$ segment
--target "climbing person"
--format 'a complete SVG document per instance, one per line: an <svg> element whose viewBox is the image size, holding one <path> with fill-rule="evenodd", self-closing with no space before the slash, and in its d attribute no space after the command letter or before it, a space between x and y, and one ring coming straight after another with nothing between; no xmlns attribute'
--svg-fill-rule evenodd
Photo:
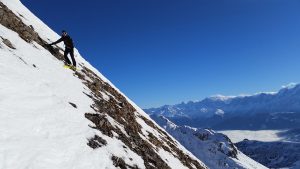
<svg viewBox="0 0 300 169"><path fill-rule="evenodd" d="M74 56L74 46L72 38L71 38L65 30L63 30L62 33L61 38L54 42L48 45L54 45L63 41L65 45L64 57L66 65L71 66L72 66L70 61L68 57L68 54L70 54L72 60L73 68L77 69L76 68L76 62Z"/></svg>

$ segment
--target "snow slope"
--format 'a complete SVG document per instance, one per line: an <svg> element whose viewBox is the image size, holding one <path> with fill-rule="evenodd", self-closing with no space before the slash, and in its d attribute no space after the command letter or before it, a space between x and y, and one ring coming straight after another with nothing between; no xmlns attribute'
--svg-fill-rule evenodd
<svg viewBox="0 0 300 169"><path fill-rule="evenodd" d="M152 117L155 121L189 150L196 156L200 159L210 168L215 169L243 169L260 169L267 168L253 160L245 155L237 149L228 137L222 134L214 132L213 130L197 128L193 128L188 126L178 126L173 123L166 118L162 116L157 116L153 115Z"/></svg>
<svg viewBox="0 0 300 169"><path fill-rule="evenodd" d="M205 165L153 122L146 114L115 87L100 73L94 68L75 50L75 57L79 65L77 73L63 67L63 63L60 59L63 46L62 44L50 49L45 48L45 44L56 40L60 37L35 16L18 0L0 0L0 115L0 169L66 169L70 168L75 169L87 168L91 169L132 168L206 168Z"/></svg>

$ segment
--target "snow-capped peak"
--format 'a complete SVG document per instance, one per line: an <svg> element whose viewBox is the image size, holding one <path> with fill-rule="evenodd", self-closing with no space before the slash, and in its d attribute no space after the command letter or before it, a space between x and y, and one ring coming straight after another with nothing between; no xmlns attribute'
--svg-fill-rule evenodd
<svg viewBox="0 0 300 169"><path fill-rule="evenodd" d="M237 96L226 96L219 94L218 95L214 95L209 97L208 99L209 99L213 101L227 101L227 100L235 98Z"/></svg>
<svg viewBox="0 0 300 169"><path fill-rule="evenodd" d="M292 89L296 87L297 85L297 83L292 82L286 85L284 85L283 84L282 89Z"/></svg>

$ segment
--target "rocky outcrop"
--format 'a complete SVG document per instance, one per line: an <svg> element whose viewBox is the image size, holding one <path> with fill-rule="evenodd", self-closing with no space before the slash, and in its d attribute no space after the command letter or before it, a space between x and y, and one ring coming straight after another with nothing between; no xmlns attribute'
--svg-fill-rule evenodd
<svg viewBox="0 0 300 169"><path fill-rule="evenodd" d="M0 23L4 26L18 33L21 38L28 42L32 42L34 39L35 41L38 39L38 35L34 30L32 26L28 26L24 24L20 18L18 17L9 9L1 2L0 3Z"/></svg>
<svg viewBox="0 0 300 169"><path fill-rule="evenodd" d="M41 38L34 30L33 26L28 26L22 22L23 21L6 6L1 2L0 3L0 24L15 32L24 40L29 43L33 42L33 41L37 43L42 46L48 50L56 57L60 60L64 59L63 58L62 54L59 53L60 48L54 48L50 46L47 46L47 45L46 41ZM21 18L23 16L19 14Z"/></svg>

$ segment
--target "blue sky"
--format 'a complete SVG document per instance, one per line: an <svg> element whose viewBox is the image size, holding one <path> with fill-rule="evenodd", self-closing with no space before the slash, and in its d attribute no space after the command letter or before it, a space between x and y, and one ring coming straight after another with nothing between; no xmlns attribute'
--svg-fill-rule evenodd
<svg viewBox="0 0 300 169"><path fill-rule="evenodd" d="M250 94L262 91L276 91L283 85L292 82L300 82L300 0L294 0L104 0L87 0L83 1L65 0L37 1L22 0L23 3L55 31L60 33L62 29L66 29L75 41L76 46L84 57L96 67L122 91L142 108L155 107L166 104L172 104L192 100L200 100L205 97L217 94L229 95Z"/></svg>

